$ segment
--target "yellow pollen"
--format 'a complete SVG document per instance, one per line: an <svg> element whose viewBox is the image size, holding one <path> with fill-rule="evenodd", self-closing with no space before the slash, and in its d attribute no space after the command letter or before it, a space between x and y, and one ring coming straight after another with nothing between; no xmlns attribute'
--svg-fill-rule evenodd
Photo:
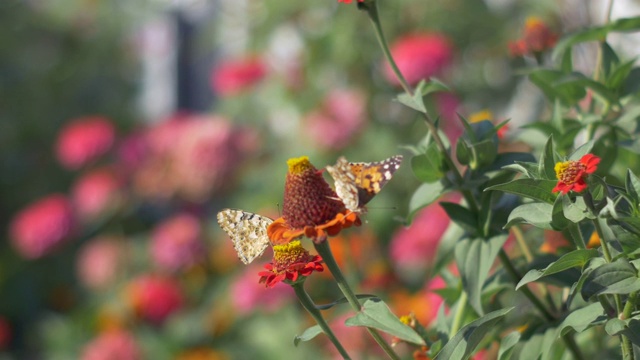
<svg viewBox="0 0 640 360"><path fill-rule="evenodd" d="M404 315L400 317L399 320L406 325L410 325L412 319L410 315Z"/></svg>
<svg viewBox="0 0 640 360"><path fill-rule="evenodd" d="M476 123L484 120L493 121L493 114L490 110L486 109L473 113L469 118L469 122L472 123Z"/></svg>
<svg viewBox="0 0 640 360"><path fill-rule="evenodd" d="M583 174L586 169L586 165L583 164L578 161L566 161L556 163L554 170L555 170L557 179L568 185L572 184L579 180L579 177Z"/></svg>
<svg viewBox="0 0 640 360"><path fill-rule="evenodd" d="M275 262L282 264L287 264L292 263L304 256L307 252L302 246L300 240L295 240L286 244L278 245L273 246Z"/></svg>
<svg viewBox="0 0 640 360"><path fill-rule="evenodd" d="M294 174L299 174L309 169L313 168L313 166L310 162L308 156L301 156L303 157L296 158L292 158L287 161L287 164L289 169L289 173Z"/></svg>

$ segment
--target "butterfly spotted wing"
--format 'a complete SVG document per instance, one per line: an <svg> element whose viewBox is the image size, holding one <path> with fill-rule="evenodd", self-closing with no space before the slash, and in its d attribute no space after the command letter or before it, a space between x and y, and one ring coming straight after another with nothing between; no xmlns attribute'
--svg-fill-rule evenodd
<svg viewBox="0 0 640 360"><path fill-rule="evenodd" d="M240 260L245 264L248 264L258 257L262 255L266 248L270 245L270 241L267 235L267 228L273 221L272 219L252 213L234 209L224 209L217 214L217 220L221 228L229 235Z"/></svg>
<svg viewBox="0 0 640 360"><path fill-rule="evenodd" d="M381 161L368 163L362 162L355 163L349 162L343 157L340 157L334 166L326 166L327 170L334 179L336 193L344 203L346 208L354 212L362 212L366 211L365 206L382 188L392 177L395 172L399 169L403 158L400 154Z"/></svg>

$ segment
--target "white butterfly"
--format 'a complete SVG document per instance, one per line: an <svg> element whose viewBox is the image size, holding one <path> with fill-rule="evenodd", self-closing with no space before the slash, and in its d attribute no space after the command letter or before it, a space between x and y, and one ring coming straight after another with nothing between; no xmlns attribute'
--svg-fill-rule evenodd
<svg viewBox="0 0 640 360"><path fill-rule="evenodd" d="M221 228L229 235L240 260L245 264L248 264L258 257L262 255L266 248L271 244L267 234L267 228L274 220L257 214L234 209L224 209L217 213L217 220Z"/></svg>

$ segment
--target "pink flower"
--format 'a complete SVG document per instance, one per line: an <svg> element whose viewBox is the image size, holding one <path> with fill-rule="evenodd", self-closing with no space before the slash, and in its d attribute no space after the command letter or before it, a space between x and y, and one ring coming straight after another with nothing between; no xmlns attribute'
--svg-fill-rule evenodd
<svg viewBox="0 0 640 360"><path fill-rule="evenodd" d="M114 142L115 136L115 130L109 119L101 116L92 116L75 119L62 128L59 134L56 145L56 151L58 159L63 166L69 169L77 169L96 159L110 150Z"/></svg>
<svg viewBox="0 0 640 360"><path fill-rule="evenodd" d="M0 351L5 350L8 348L11 342L13 335L12 329L10 324L8 320L4 316L0 316Z"/></svg>
<svg viewBox="0 0 640 360"><path fill-rule="evenodd" d="M15 215L10 225L10 236L17 251L24 257L30 259L35 259L41 257L50 253L57 247L68 240L71 234L74 222L74 218L71 205L69 201L64 195L58 194L53 194L32 203Z"/></svg>
<svg viewBox="0 0 640 360"><path fill-rule="evenodd" d="M451 93L444 92L435 94L436 105L439 117L441 118L441 127L451 142L454 143L459 138L463 131L461 124L458 118L458 114L460 110L461 105L460 101L456 95Z"/></svg>
<svg viewBox="0 0 640 360"><path fill-rule="evenodd" d="M126 253L122 243L117 238L108 236L101 236L91 240L84 245L81 249L78 256L76 269L80 282L89 288L94 289L105 289L114 282L118 273L120 267L123 263L123 258Z"/></svg>
<svg viewBox="0 0 640 360"><path fill-rule="evenodd" d="M164 221L157 226L153 231L151 242L151 252L154 262L159 266L170 271L177 271L195 264L203 259L204 253L204 246L202 242L202 232L199 220L194 216L189 214L183 213Z"/></svg>
<svg viewBox="0 0 640 360"><path fill-rule="evenodd" d="M402 272L422 272L431 265L436 253L441 238L448 226L450 221L446 213L438 203L434 203L420 211L415 217L412 223L409 227L399 229L393 236L390 245L390 255L394 266Z"/></svg>
<svg viewBox="0 0 640 360"><path fill-rule="evenodd" d="M128 298L132 307L139 317L157 325L161 324L172 314L182 308L184 300L182 291L175 279L151 274L140 276L133 280L129 285L127 289Z"/></svg>
<svg viewBox="0 0 640 360"><path fill-rule="evenodd" d="M263 79L266 74L267 70L265 65L260 58L254 57L245 57L247 58L225 60L219 63L213 70L211 76L211 86L215 94L225 97L236 95L256 84Z"/></svg>
<svg viewBox="0 0 640 360"><path fill-rule="evenodd" d="M364 126L366 113L365 112L366 101L364 96L361 92L354 90L333 90L325 99L322 108L311 113L306 117L307 127L307 133L312 134L316 143L324 148L338 150L349 144L354 136Z"/></svg>
<svg viewBox="0 0 640 360"><path fill-rule="evenodd" d="M71 192L72 201L79 217L90 220L95 218L114 206L118 203L120 196L120 191L121 185L114 172L106 167L91 171L79 178L73 186Z"/></svg>
<svg viewBox="0 0 640 360"><path fill-rule="evenodd" d="M440 73L452 62L453 56L453 48L448 38L441 34L435 33L419 33L404 36L398 39L391 47L391 52L398 67L410 85L414 85L423 79L427 79L432 76ZM388 63L385 63L384 72L385 78L392 84L397 86L399 83Z"/></svg>
<svg viewBox="0 0 640 360"><path fill-rule="evenodd" d="M133 360L142 359L141 353L135 338L127 332L123 331L110 331L101 334L86 344L82 352L81 360Z"/></svg>
<svg viewBox="0 0 640 360"><path fill-rule="evenodd" d="M250 269L246 269L234 282L231 288L231 294L235 308L241 315L247 315L259 309L263 309L269 312L273 312L280 308L288 302L295 298L293 290L290 286L279 285L269 289L257 281L255 274L262 270L262 265L254 265Z"/></svg>

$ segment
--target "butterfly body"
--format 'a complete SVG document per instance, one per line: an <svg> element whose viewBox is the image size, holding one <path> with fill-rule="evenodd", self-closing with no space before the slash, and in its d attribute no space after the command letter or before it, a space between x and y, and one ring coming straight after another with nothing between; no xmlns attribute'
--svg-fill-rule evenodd
<svg viewBox="0 0 640 360"><path fill-rule="evenodd" d="M401 155L397 155L381 161L368 163L362 162L353 163L347 161L344 157L340 157L334 166L326 166L327 170L334 179L336 192L345 205L348 210L355 212L362 213L366 212L365 206L382 188L392 177L395 172L399 169L403 158Z"/></svg>
<svg viewBox="0 0 640 360"><path fill-rule="evenodd" d="M235 209L224 209L217 213L217 220L220 226L229 236L240 259L244 264L248 264L261 255L271 243L267 234L267 228L273 221L272 219L256 214Z"/></svg>

